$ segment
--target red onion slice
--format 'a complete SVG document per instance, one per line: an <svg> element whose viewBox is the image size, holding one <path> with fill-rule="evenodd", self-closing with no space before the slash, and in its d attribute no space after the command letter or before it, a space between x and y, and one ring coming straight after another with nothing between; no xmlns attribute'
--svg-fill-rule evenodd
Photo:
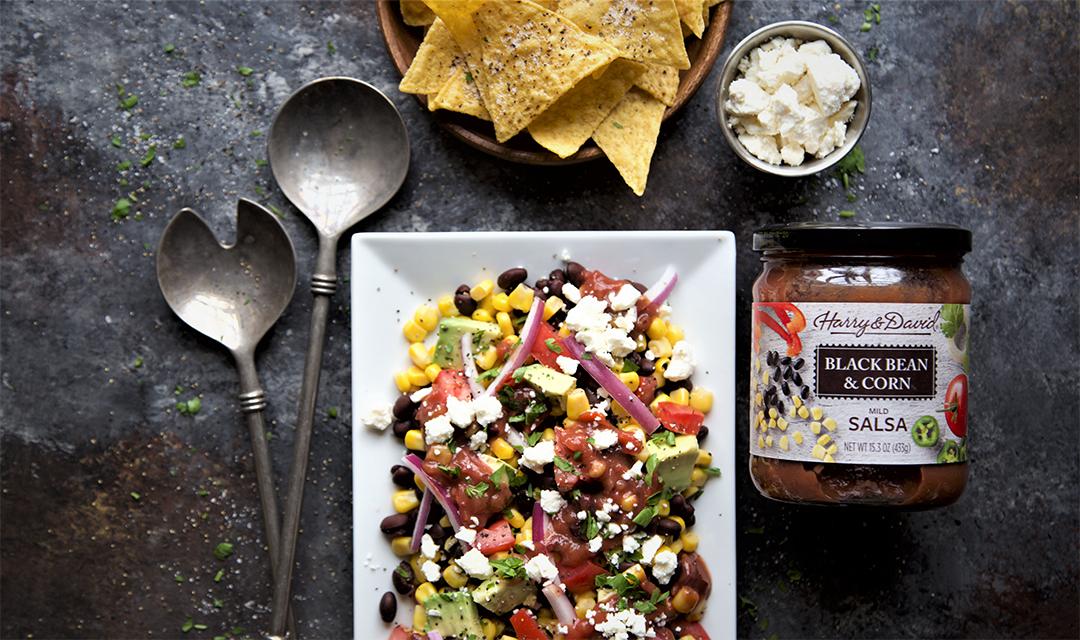
<svg viewBox="0 0 1080 640"><path fill-rule="evenodd" d="M425 527L429 518L432 504L433 494L430 488L426 488L423 494L418 511L416 525L415 523L410 546L411 553L415 553L421 548L421 542Z"/></svg>
<svg viewBox="0 0 1080 640"><path fill-rule="evenodd" d="M605 365L591 356L587 358L584 347L571 336L562 339L563 345L572 356L578 360L580 364L593 379L605 389L612 398L617 402L651 435L660 425L658 420L644 403Z"/></svg>
<svg viewBox="0 0 1080 640"><path fill-rule="evenodd" d="M574 607L567 596L561 584L553 583L543 587L542 591L547 599L560 623L568 627L574 625L577 619Z"/></svg>
<svg viewBox="0 0 1080 640"><path fill-rule="evenodd" d="M648 299L650 307L659 307L667 298L670 294L678 280L677 272L670 266L668 266L658 281L642 295Z"/></svg>
<svg viewBox="0 0 1080 640"><path fill-rule="evenodd" d="M443 640L443 638L439 632L433 631L429 631L427 635L428 640Z"/></svg>
<svg viewBox="0 0 1080 640"><path fill-rule="evenodd" d="M532 533L534 545L537 549L541 549L546 539L547 533L550 528L550 522L547 514L543 509L541 503L538 501L534 503L532 518Z"/></svg>
<svg viewBox="0 0 1080 640"><path fill-rule="evenodd" d="M476 368L473 350L473 346L472 333L466 332L461 336L461 349L464 373L467 379L474 398L478 397L484 393L484 388L478 383L478 373Z"/></svg>
<svg viewBox="0 0 1080 640"><path fill-rule="evenodd" d="M425 486L444 509L455 533L461 529L461 521L459 512L446 490L423 469L423 460L415 454L407 454L401 463L420 477Z"/></svg>
<svg viewBox="0 0 1080 640"><path fill-rule="evenodd" d="M542 320L542 311L543 305L538 296L534 296L533 302L521 331L521 340L512 355L502 367L498 375L485 391L486 395L493 395L507 378L518 368L522 365L530 353L533 345L539 332L538 328Z"/></svg>

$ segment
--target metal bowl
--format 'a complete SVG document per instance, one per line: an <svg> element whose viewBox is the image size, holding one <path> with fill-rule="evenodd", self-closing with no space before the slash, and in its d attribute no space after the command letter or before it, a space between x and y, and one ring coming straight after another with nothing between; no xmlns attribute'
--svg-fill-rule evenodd
<svg viewBox="0 0 1080 640"><path fill-rule="evenodd" d="M768 25L755 31L742 40L733 50L722 67L716 106L719 121L725 138L736 155L751 166L765 173L788 177L804 177L826 170L835 164L855 147L866 128L871 112L871 91L868 74L861 58L849 42L836 32L821 25L804 21L784 21ZM754 156L744 147L731 127L724 106L727 100L730 85L739 73L738 65L753 49L778 36L793 38L806 42L821 40L826 41L834 52L856 71L860 80L860 88L852 98L858 102L854 114L849 122L844 144L823 158L811 158L799 166L772 165Z"/></svg>

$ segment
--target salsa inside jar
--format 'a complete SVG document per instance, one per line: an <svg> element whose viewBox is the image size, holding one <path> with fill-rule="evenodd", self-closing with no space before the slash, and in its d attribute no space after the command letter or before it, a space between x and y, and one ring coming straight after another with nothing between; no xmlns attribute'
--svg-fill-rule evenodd
<svg viewBox="0 0 1080 640"><path fill-rule="evenodd" d="M917 508L944 506L960 498L968 477L967 408L970 283L961 270L962 258L971 249L971 232L955 226L890 224L845 226L808 223L767 227L754 234L754 250L762 253L763 269L753 287L750 441L750 474L762 495L780 501L831 505L852 504Z"/></svg>

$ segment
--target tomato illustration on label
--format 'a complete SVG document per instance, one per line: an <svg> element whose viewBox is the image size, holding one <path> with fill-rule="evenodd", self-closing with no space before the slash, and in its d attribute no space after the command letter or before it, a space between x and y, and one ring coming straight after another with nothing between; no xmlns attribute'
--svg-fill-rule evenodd
<svg viewBox="0 0 1080 640"><path fill-rule="evenodd" d="M964 373L955 377L948 385L945 395L945 417L950 430L957 436L962 438L966 436L967 424L967 377Z"/></svg>
<svg viewBox="0 0 1080 640"><path fill-rule="evenodd" d="M786 302L780 303L764 302L754 304L754 323L753 327L755 351L759 351L763 325L773 331L787 343L787 355L793 357L802 352L802 343L798 334L806 328L806 320L804 314L794 304ZM776 314L777 320L765 312L765 308L770 309Z"/></svg>

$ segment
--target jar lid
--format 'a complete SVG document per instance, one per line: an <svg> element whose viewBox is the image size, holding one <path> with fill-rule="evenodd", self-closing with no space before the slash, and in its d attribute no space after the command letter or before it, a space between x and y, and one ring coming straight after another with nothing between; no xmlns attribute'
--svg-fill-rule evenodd
<svg viewBox="0 0 1080 640"><path fill-rule="evenodd" d="M971 251L971 231L959 226L947 224L905 223L896 222L854 223L801 222L788 224L769 225L756 230L753 236L753 250L758 251L783 250L811 251L816 253L841 252L851 255L887 255L895 253L924 253L962 255Z"/></svg>

